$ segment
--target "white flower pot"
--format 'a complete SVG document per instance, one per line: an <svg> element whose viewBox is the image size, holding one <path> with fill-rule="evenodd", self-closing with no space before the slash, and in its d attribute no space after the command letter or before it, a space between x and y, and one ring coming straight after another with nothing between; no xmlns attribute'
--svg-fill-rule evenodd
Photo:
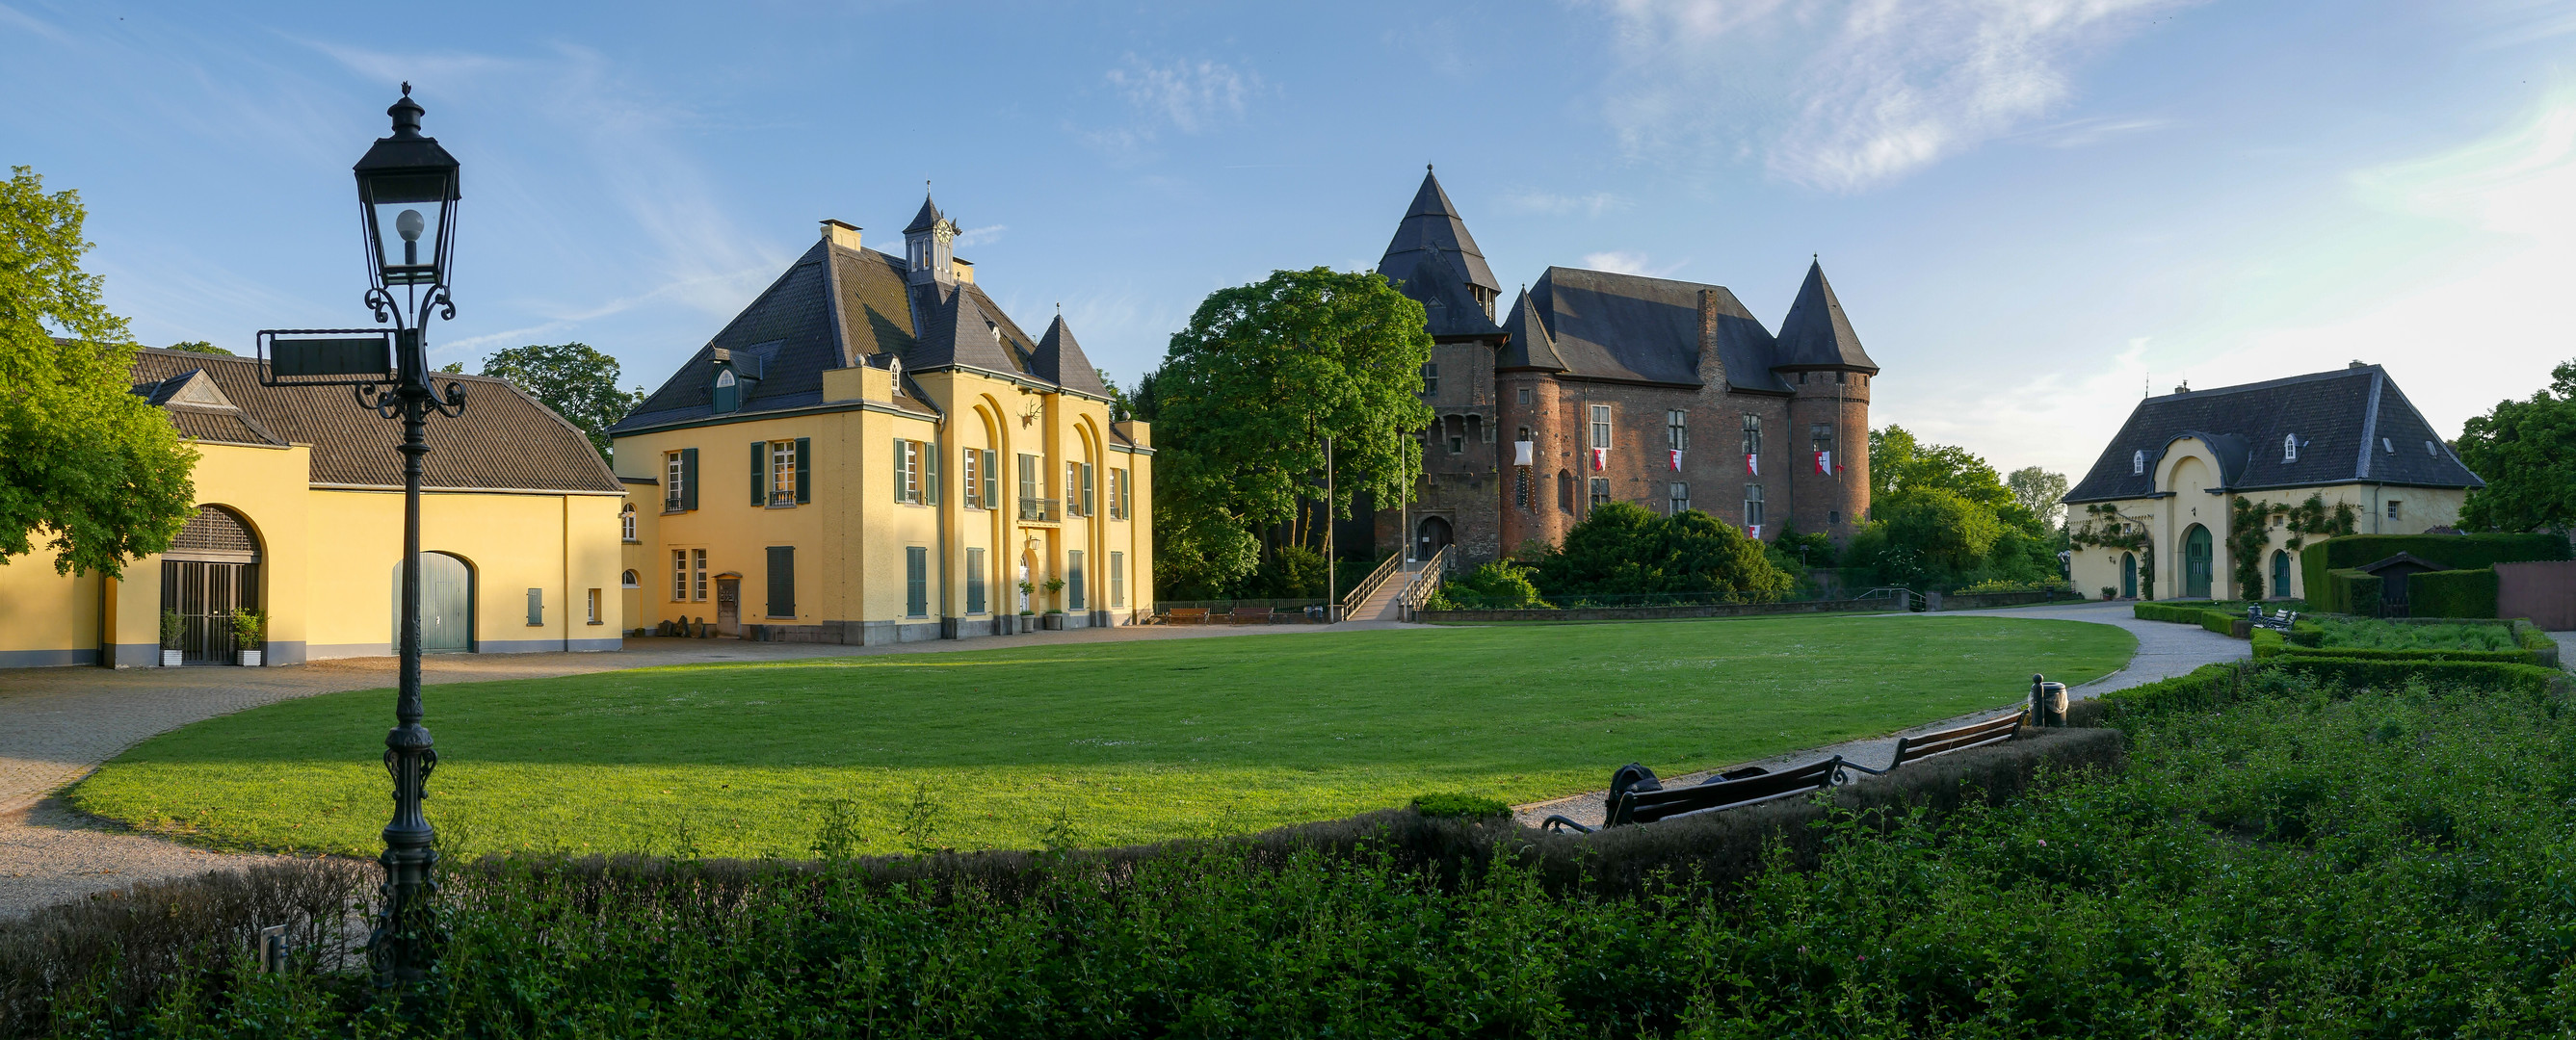
<svg viewBox="0 0 2576 1040"><path fill-rule="evenodd" d="M160 663L162 667L178 667L182 665L183 650L174 649L161 649L160 654Z"/></svg>
<svg viewBox="0 0 2576 1040"><path fill-rule="evenodd" d="M258 650L238 650L238 664L245 667L262 667L263 652Z"/></svg>

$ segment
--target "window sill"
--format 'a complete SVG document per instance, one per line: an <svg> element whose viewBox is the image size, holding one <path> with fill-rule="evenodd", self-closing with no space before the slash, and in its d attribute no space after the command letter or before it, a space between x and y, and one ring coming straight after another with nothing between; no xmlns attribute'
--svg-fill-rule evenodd
<svg viewBox="0 0 2576 1040"><path fill-rule="evenodd" d="M667 508L658 515L665 516L669 516L682 514L692 511L684 509L669 509Z"/></svg>
<svg viewBox="0 0 2576 1040"><path fill-rule="evenodd" d="M769 503L761 508L769 510L785 510L797 508L800 503Z"/></svg>
<svg viewBox="0 0 2576 1040"><path fill-rule="evenodd" d="M786 621L791 622L796 620L796 615L763 615L763 621Z"/></svg>
<svg viewBox="0 0 2576 1040"><path fill-rule="evenodd" d="M605 623L596 620L586 622L587 626L596 627L601 626Z"/></svg>
<svg viewBox="0 0 2576 1040"><path fill-rule="evenodd" d="M626 539L622 539L622 544L633 545L637 545L644 544L638 539L628 538Z"/></svg>

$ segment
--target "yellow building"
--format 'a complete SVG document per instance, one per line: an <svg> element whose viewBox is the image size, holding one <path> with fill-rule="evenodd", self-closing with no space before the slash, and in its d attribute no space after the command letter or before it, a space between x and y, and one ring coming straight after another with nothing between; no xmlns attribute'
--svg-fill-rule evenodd
<svg viewBox="0 0 2576 1040"><path fill-rule="evenodd" d="M169 609L184 615L186 663L234 663L237 649L263 649L265 664L393 653L403 514L400 424L358 405L346 388L263 388L253 360L143 348L134 362L135 391L160 406L202 455L191 474L199 509L167 553L127 563L123 579L58 575L41 555L0 566L0 666L159 663L160 615ZM423 512L425 646L435 651L617 650L622 625L617 517L622 488L578 430L499 379L443 375L468 386L465 417L430 421ZM265 647L236 647L227 615L240 606L267 618Z"/></svg>
<svg viewBox="0 0 2576 1040"><path fill-rule="evenodd" d="M951 255L956 226L926 199L898 257L862 247L859 227L825 220L820 240L613 431L617 470L632 492L624 511L627 615L637 624L702 619L725 633L779 640L866 644L1000 634L1032 628L1125 625L1152 612L1151 451L1146 423L1112 420L1109 392L1059 315L1041 337L1030 337L975 283L972 265Z"/></svg>
<svg viewBox="0 0 2576 1040"><path fill-rule="evenodd" d="M2329 510L2349 505L2357 534L2413 534L2456 524L2468 490L2482 486L2379 366L2355 362L2346 369L2195 392L2186 388L2141 402L2089 473L2063 498L2078 529L2088 522L2144 536L2143 550L2077 546L2069 561L2073 587L2087 595L2108 587L2121 598L2242 599L2231 535L2237 504L2298 507L2314 497ZM2287 543L2293 535L2282 515L2263 508L2265 528L2257 561L2266 598L2305 598L2303 578Z"/></svg>

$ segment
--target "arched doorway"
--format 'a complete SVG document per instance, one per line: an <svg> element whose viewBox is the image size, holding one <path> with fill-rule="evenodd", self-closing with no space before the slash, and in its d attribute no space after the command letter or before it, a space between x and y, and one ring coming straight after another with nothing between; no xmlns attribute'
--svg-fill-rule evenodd
<svg viewBox="0 0 2576 1040"><path fill-rule="evenodd" d="M1441 549L1452 544L1452 530L1448 521L1437 516L1423 518L1417 528L1415 560L1428 560Z"/></svg>
<svg viewBox="0 0 2576 1040"><path fill-rule="evenodd" d="M2291 582L2290 559L2284 550L2274 550L2271 563L2271 587L2268 594L2273 598L2287 598L2291 596Z"/></svg>
<svg viewBox="0 0 2576 1040"><path fill-rule="evenodd" d="M473 650L473 576L470 568L460 557L440 552L423 552L420 557L420 592L421 647L424 652L461 652ZM399 654L401 642L401 596L402 568L398 562L392 570L392 648Z"/></svg>
<svg viewBox="0 0 2576 1040"><path fill-rule="evenodd" d="M2138 566L2136 556L2132 553L2123 553L2121 560L2121 597L2134 599L2137 595Z"/></svg>
<svg viewBox="0 0 2576 1040"><path fill-rule="evenodd" d="M2194 524L2185 532L2183 548L2183 596L2190 599L2203 599L2211 596L2214 558L2212 535L2204 526Z"/></svg>
<svg viewBox="0 0 2576 1040"><path fill-rule="evenodd" d="M234 639L231 615L235 609L260 611L258 569L262 554L257 536L238 514L219 506L201 505L162 557L161 609L180 615L182 662L193 664L226 664L238 662L236 651L258 647L240 647Z"/></svg>

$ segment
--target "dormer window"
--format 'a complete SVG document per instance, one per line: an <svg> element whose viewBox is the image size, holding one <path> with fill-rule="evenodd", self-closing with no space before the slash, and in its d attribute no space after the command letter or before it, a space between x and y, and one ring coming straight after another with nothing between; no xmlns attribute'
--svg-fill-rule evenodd
<svg viewBox="0 0 2576 1040"><path fill-rule="evenodd" d="M733 370L729 367L719 368L714 383L712 397L713 411L720 413L729 413L737 410L739 403L739 382Z"/></svg>
<svg viewBox="0 0 2576 1040"><path fill-rule="evenodd" d="M2439 452L2435 442L2427 439L2424 443L2428 455L2439 457Z"/></svg>
<svg viewBox="0 0 2576 1040"><path fill-rule="evenodd" d="M2146 453L2142 450L2133 452L2133 475L2143 475L2146 471Z"/></svg>
<svg viewBox="0 0 2576 1040"><path fill-rule="evenodd" d="M2283 462L2288 463L2297 462L2298 442L2295 434L2285 435L2283 443Z"/></svg>

